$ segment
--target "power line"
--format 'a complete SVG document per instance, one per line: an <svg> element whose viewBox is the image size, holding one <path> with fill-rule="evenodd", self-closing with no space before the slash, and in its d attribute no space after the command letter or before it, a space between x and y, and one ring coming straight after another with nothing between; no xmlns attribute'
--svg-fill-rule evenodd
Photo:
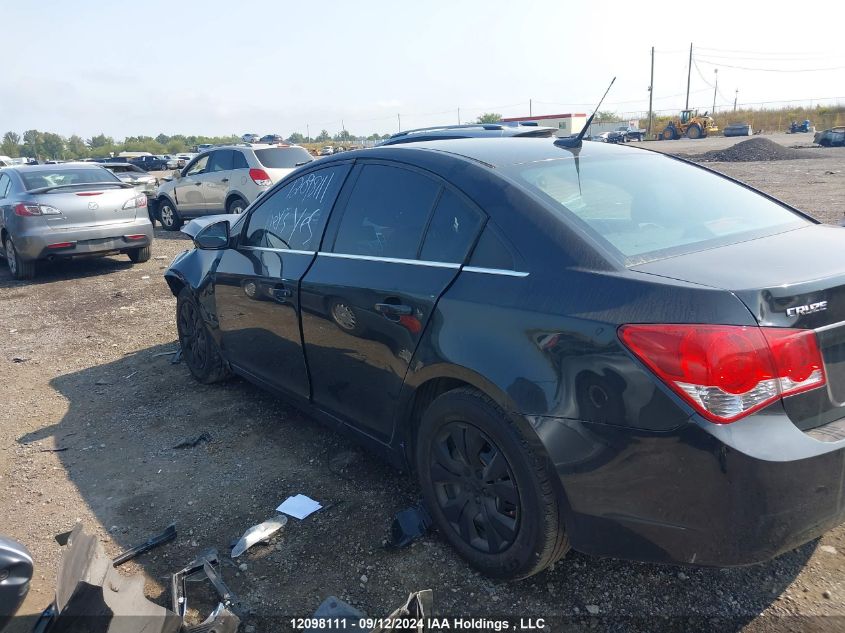
<svg viewBox="0 0 845 633"><path fill-rule="evenodd" d="M699 57L698 61L714 66L751 71L788 73L805 72L818 72L831 71L845 69L845 66L841 66L824 68L796 69L784 69L762 68L757 68L725 64L721 62L710 61Z"/></svg>
<svg viewBox="0 0 845 633"><path fill-rule="evenodd" d="M780 51L774 52L754 51L731 49L724 49L699 46L695 49L702 51L709 51L719 53L746 54L756 55L791 56L816 56L820 58L829 57L835 57L837 53L827 52L813 52L809 51L793 52Z"/></svg>

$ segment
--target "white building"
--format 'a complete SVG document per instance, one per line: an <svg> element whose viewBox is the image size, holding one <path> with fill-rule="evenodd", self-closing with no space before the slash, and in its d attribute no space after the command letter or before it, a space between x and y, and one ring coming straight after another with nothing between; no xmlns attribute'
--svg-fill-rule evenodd
<svg viewBox="0 0 845 633"><path fill-rule="evenodd" d="M564 137L579 133L586 122L588 115L581 113L569 113L563 114L544 115L506 118L501 119L502 122L522 122L535 123L539 126L553 127L558 129L557 136Z"/></svg>

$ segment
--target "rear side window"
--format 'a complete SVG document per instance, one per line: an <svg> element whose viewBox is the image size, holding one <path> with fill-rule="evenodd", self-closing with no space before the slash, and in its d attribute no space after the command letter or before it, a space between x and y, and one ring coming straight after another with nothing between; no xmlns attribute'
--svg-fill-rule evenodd
<svg viewBox="0 0 845 633"><path fill-rule="evenodd" d="M492 226L488 223L477 243L470 260L469 265L475 267L502 270L516 270L516 263L514 254L510 247Z"/></svg>
<svg viewBox="0 0 845 633"><path fill-rule="evenodd" d="M224 171L230 171L233 167L233 156L234 152L231 150L219 150L212 153L211 158L210 158L207 171L211 172Z"/></svg>
<svg viewBox="0 0 845 633"><path fill-rule="evenodd" d="M0 198L5 198L11 183L8 174L0 174Z"/></svg>
<svg viewBox="0 0 845 633"><path fill-rule="evenodd" d="M234 157L232 169L248 169L249 167L248 163L245 157L242 152L238 151L234 151Z"/></svg>
<svg viewBox="0 0 845 633"><path fill-rule="evenodd" d="M445 188L438 202L431 222L428 229L420 256L421 260L455 263L463 263L466 256L476 237L483 220L481 214L471 207L455 193Z"/></svg>
<svg viewBox="0 0 845 633"><path fill-rule="evenodd" d="M351 165L339 165L313 171L303 175L284 186L266 195L259 206L250 214L243 245L253 247L317 251L328 216Z"/></svg>
<svg viewBox="0 0 845 633"><path fill-rule="evenodd" d="M438 183L418 173L401 168L381 165L365 165L361 172L347 202L333 250L337 253L407 259L416 259L421 240L433 206L441 187Z"/></svg>
<svg viewBox="0 0 845 633"><path fill-rule="evenodd" d="M310 162L314 159L304 148L298 147L289 147L287 148L271 148L254 150L257 158L261 165L269 169L280 168L293 168L299 165Z"/></svg>

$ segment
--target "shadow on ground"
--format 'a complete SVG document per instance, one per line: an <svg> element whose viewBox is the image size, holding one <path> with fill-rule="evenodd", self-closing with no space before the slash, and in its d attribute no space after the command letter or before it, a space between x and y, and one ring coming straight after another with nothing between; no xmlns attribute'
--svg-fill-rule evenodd
<svg viewBox="0 0 845 633"><path fill-rule="evenodd" d="M477 575L434 534L401 551L384 547L393 513L416 502L417 490L411 481L272 396L238 379L208 387L192 381L184 364L170 364L175 343L151 347L112 362L54 378L50 383L68 402L67 413L56 424L18 438L18 443L55 447L69 478L111 536L106 548L111 556L176 522L178 539L126 566L147 575L147 595L165 606L168 600L167 578L207 546L224 551L245 529L272 516L277 505L288 496L303 493L321 501L326 508L302 521L292 519L272 544L256 546L237 561L248 565L243 571L230 562L223 566L223 576L254 614L251 621L277 624L290 616L309 616L326 595L336 594L376 617L388 614L413 590L433 588L437 615L574 617L595 604L601 617L621 618L627 631L684 616L708 622L718 617L720 630L739 630L770 604L800 572L815 548L814 542L763 565L729 570L684 568L594 559L572 552L553 569L518 583L501 583ZM206 432L212 439L187 449L174 449L178 443Z"/></svg>

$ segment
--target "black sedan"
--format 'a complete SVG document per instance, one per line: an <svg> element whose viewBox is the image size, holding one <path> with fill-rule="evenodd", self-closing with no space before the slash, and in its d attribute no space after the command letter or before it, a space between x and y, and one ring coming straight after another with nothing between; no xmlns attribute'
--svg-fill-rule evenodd
<svg viewBox="0 0 845 633"><path fill-rule="evenodd" d="M177 301L177 328L187 364L195 378L208 384L235 373L285 396L327 423L351 434L398 466L414 471L439 532L474 566L492 576L518 578L538 572L573 548L590 554L648 561L737 566L762 561L807 542L845 519L845 228L822 225L797 210L713 171L658 153L616 145L530 138L429 141L351 152L309 164L282 180L239 216L202 217L185 227L197 247L176 258L164 275Z"/></svg>

